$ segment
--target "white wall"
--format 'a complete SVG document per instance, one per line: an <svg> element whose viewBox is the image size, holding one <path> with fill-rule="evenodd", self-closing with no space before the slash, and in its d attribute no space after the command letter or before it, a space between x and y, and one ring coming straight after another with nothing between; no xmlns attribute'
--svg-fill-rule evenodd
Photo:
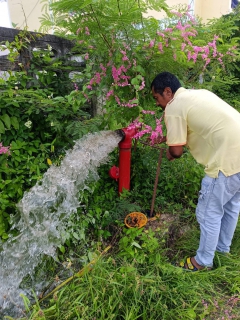
<svg viewBox="0 0 240 320"><path fill-rule="evenodd" d="M39 17L43 15L42 14L41 10L42 10L43 3L41 3L41 0L8 0L10 14L11 20L13 24L17 24L16 28L23 29L27 26L29 31L39 31L40 26Z"/></svg>
<svg viewBox="0 0 240 320"><path fill-rule="evenodd" d="M9 11L8 4L7 0L5 1L0 1L0 25L1 27L12 28L12 27Z"/></svg>
<svg viewBox="0 0 240 320"><path fill-rule="evenodd" d="M42 16L42 9L43 3L41 3L41 0L8 0L10 12L11 21L15 24L17 24L17 28L22 29L27 25L29 31L39 31L40 26L39 17ZM194 13L202 18L204 22L211 18L217 18L224 14L228 14L231 10L231 0L165 0L169 7L173 7L180 4L189 5L194 9ZM164 12L149 11L147 16L153 16L159 20L165 16Z"/></svg>

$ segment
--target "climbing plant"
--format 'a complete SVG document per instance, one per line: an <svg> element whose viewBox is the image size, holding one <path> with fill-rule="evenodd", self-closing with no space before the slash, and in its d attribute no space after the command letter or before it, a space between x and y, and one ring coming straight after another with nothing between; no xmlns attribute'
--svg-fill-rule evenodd
<svg viewBox="0 0 240 320"><path fill-rule="evenodd" d="M223 82L230 85L236 84L240 81L234 75L232 71L239 57L237 48L238 40L234 35L236 16L228 20L215 21L206 25L202 24L200 20L191 16L187 7L183 7L178 10L170 10L163 0L156 5L156 1L141 1L137 2L130 0L120 2L115 0L107 2L103 0L82 2L80 7L77 1L52 1L51 9L52 15L51 24L48 15L42 18L43 28L53 27L61 35L66 34L66 29L77 45L84 45L85 49L83 56L87 65L85 72L78 76L78 81L86 83L82 89L82 95L89 99L94 96L101 101L100 105L103 110L102 127L114 129L129 125L133 120L135 126L143 125L143 133L152 133L152 138L161 133L160 117L149 94L149 88L151 81L156 74L165 70L175 73L186 87L204 87L209 89L216 88ZM146 15L149 9L162 10L167 17L159 21ZM152 114L156 119L155 125L151 126L147 123L146 114Z"/></svg>
<svg viewBox="0 0 240 320"><path fill-rule="evenodd" d="M107 2L103 0L79 2L74 0L51 0L51 14L43 13L42 27L45 31L54 27L55 33L75 41L75 51L81 52L81 59L85 61L86 68L75 73L72 80L62 77L66 70L60 60L50 67L46 66L51 54L50 50L33 55L28 72L23 68L17 73L9 72L8 80L0 80L1 98L0 141L4 147L9 146L9 154L2 154L0 158L1 191L0 236L7 237L10 214L15 214L15 205L22 196L24 192L37 182L52 163L59 163L64 152L72 145L74 140L91 131L122 128L131 124L142 127L139 137L143 134L150 133L152 138L162 134L161 111L155 106L150 94L150 82L156 74L165 70L175 73L186 87L203 87L218 90L223 84L227 86L237 85L239 81L234 72L239 60L236 27L237 15L230 16L229 19L213 21L206 26L190 15L187 8L183 7L178 10L170 10L164 1L138 1L128 0L120 1L112 0ZM29 39L25 31L11 43L4 44L10 51L9 57L14 60L22 46L27 46ZM166 14L166 18L160 21L148 16L147 12L151 9L161 11ZM89 113L87 108L94 100L97 105L97 115L93 118ZM38 71L41 61L45 63L45 67ZM43 6L47 2L42 0Z"/></svg>

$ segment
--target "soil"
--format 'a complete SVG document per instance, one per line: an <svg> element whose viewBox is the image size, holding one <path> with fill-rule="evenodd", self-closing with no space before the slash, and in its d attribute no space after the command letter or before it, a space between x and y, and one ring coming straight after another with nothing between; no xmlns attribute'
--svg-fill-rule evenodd
<svg viewBox="0 0 240 320"><path fill-rule="evenodd" d="M165 247L169 249L171 250L167 250L167 255L170 260L175 256L177 250L176 248L176 244L183 235L188 232L191 227L189 225L181 223L178 214L165 213L161 213L163 214L156 215L153 220L149 219L147 223L144 227L146 229L150 229L156 232L156 237L158 233L161 239L165 238Z"/></svg>

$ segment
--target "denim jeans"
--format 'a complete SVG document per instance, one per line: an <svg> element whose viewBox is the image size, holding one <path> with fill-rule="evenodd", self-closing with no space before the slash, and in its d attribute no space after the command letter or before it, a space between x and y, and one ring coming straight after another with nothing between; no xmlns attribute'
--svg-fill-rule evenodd
<svg viewBox="0 0 240 320"><path fill-rule="evenodd" d="M195 258L198 264L207 267L212 267L215 251L226 253L229 252L232 240L237 223L240 209L240 173L235 174L227 177L221 172L219 172L218 178L212 178L206 175L205 176L202 181L196 212L196 216L197 220L200 225L200 243Z"/></svg>

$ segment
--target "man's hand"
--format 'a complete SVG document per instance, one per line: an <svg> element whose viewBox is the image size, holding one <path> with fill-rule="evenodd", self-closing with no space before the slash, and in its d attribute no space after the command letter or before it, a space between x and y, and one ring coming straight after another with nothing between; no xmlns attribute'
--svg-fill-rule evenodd
<svg viewBox="0 0 240 320"><path fill-rule="evenodd" d="M173 160L176 158L180 158L182 156L183 152L183 146L181 145L179 146L169 146L169 148L168 148L166 153L168 160L172 161Z"/></svg>
<svg viewBox="0 0 240 320"><path fill-rule="evenodd" d="M170 161L172 161L176 158L172 157L172 156L169 151L169 149L167 149L166 152L167 159Z"/></svg>

